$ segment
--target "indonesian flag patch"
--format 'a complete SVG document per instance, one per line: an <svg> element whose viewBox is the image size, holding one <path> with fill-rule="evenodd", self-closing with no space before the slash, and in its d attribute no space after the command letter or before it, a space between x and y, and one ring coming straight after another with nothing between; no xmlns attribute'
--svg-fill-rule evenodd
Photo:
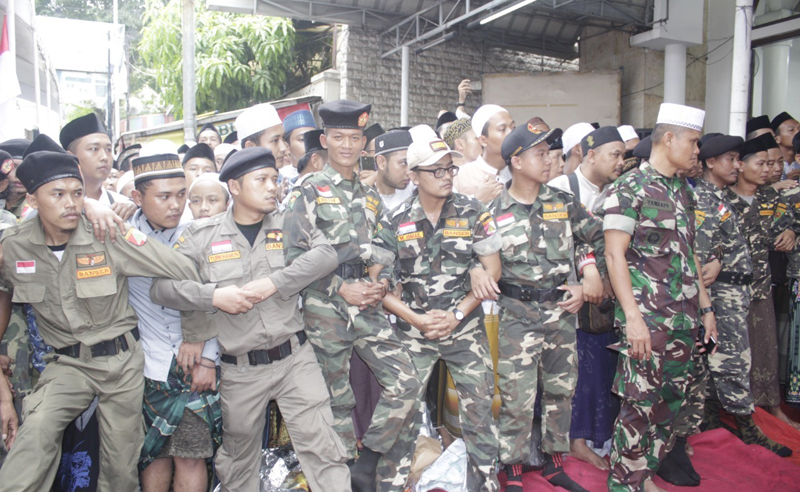
<svg viewBox="0 0 800 492"><path fill-rule="evenodd" d="M397 234L399 235L414 232L416 231L416 223L414 222L406 222L408 223L403 223L398 226Z"/></svg>
<svg viewBox="0 0 800 492"><path fill-rule="evenodd" d="M35 267L36 263L34 259L29 261L16 261L16 274L31 274L35 273Z"/></svg>
<svg viewBox="0 0 800 492"><path fill-rule="evenodd" d="M136 246L140 246L144 245L147 241L147 236L142 232L134 228L130 228L124 236L125 240L132 244Z"/></svg>
<svg viewBox="0 0 800 492"><path fill-rule="evenodd" d="M232 244L231 240L223 240L225 241L211 242L211 248L212 254L216 254L233 251Z"/></svg>
<svg viewBox="0 0 800 492"><path fill-rule="evenodd" d="M500 229L515 222L515 219L513 213L509 213L496 218L497 225Z"/></svg>
<svg viewBox="0 0 800 492"><path fill-rule="evenodd" d="M317 189L319 196L323 197L332 198L333 196L329 186L317 186Z"/></svg>

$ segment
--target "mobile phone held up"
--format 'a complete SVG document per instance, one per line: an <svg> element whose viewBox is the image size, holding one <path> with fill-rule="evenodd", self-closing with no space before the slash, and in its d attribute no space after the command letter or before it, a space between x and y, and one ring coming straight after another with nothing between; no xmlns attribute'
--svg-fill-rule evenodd
<svg viewBox="0 0 800 492"><path fill-rule="evenodd" d="M359 158L360 162L360 167L362 171L376 171L375 162L375 158L370 156L362 156Z"/></svg>
<svg viewBox="0 0 800 492"><path fill-rule="evenodd" d="M707 343L704 342L705 336L705 327L701 325L699 329L698 338L698 342L701 342L706 351L706 354L710 354L714 349L716 347L717 343L716 339L712 335L709 339L709 342Z"/></svg>

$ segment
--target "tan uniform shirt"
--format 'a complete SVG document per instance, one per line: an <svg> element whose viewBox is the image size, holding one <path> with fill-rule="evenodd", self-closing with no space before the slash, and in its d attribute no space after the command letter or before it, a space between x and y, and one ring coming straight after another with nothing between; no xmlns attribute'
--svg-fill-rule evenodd
<svg viewBox="0 0 800 492"><path fill-rule="evenodd" d="M89 345L112 339L133 329L138 321L135 312L128 302L128 276L163 277L200 281L197 271L190 261L156 241L148 241L146 235L138 231L129 230L125 235L119 234L116 244L108 240L103 244L95 239L90 223L83 216L68 242L60 262L46 244L44 231L39 216L33 219L5 230L1 241L4 255L2 289L13 292L13 303L31 303L35 311L43 340L54 348L63 348L79 342ZM193 317L183 325L185 340L202 341L215 336L213 324L208 320L201 322L199 317Z"/></svg>
<svg viewBox="0 0 800 492"><path fill-rule="evenodd" d="M189 225L175 245L176 250L193 260L199 271L203 282L213 282L219 287L233 285L242 286L253 280L269 277L279 291L268 299L259 303L248 313L233 315L218 311L213 315L218 328L218 340L224 354L239 356L256 349L268 349L279 345L305 328L298 306L297 294L312 282L329 275L338 265L336 253L318 230L311 239L312 249L296 259L290 267L284 268L283 234L282 229L283 215L277 212L266 216L253 246L238 229L233 217L233 207L226 212L213 217L196 221ZM173 282L155 281L150 294L154 302L175 309L200 309L210 304L213 291L201 293L202 286L188 282Z"/></svg>

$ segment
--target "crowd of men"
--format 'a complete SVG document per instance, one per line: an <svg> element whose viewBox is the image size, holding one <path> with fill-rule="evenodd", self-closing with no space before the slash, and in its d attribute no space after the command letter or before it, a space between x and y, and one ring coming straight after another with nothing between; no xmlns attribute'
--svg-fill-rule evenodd
<svg viewBox="0 0 800 492"><path fill-rule="evenodd" d="M699 485L687 437L702 430L727 427L720 416L733 415L737 437L785 457L792 451L763 435L751 416L758 405L791 423L780 409L782 377L788 403L800 403L800 316L794 321L800 270L795 234L800 231L800 124L787 114L750 120L745 138L703 132L703 110L663 103L651 134L643 140L633 128L576 123L563 132L539 118L517 123L507 109L487 103L470 115L464 111L470 83L464 81L456 111L441 111L435 124L385 130L369 123L370 105L348 100L325 102L314 113L303 109L281 119L272 104L259 104L243 111L225 140L213 125L204 125L191 148L159 140L114 151L107 130L93 113L66 123L57 142L45 135L0 143L0 189L3 193L0 328L7 356L0 356L0 417L6 454L0 470L0 491L43 491L71 479L72 491L96 482L96 490L208 491L211 465L224 491L257 491L268 402L275 401L312 491L404 491L425 411L443 403L425 395L440 361L445 362L459 400L455 424L467 448L467 491L499 491L498 472L506 475L505 491L521 492L530 461L532 428L541 422L542 477L569 491L586 490L563 470L565 453L607 471L609 491L659 491L654 475L676 485ZM95 466L66 449L70 434L86 432L88 417L96 420Z"/></svg>

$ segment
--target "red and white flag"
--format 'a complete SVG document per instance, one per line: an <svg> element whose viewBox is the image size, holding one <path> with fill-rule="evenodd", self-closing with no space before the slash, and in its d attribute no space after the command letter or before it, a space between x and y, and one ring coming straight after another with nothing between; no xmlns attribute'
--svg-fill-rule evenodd
<svg viewBox="0 0 800 492"><path fill-rule="evenodd" d="M4 16L0 38L0 142L17 135L14 134L15 127L18 123L16 116L17 111L16 104L16 98L21 92L16 72L16 60L13 54L10 50L10 45L7 24L7 16Z"/></svg>

